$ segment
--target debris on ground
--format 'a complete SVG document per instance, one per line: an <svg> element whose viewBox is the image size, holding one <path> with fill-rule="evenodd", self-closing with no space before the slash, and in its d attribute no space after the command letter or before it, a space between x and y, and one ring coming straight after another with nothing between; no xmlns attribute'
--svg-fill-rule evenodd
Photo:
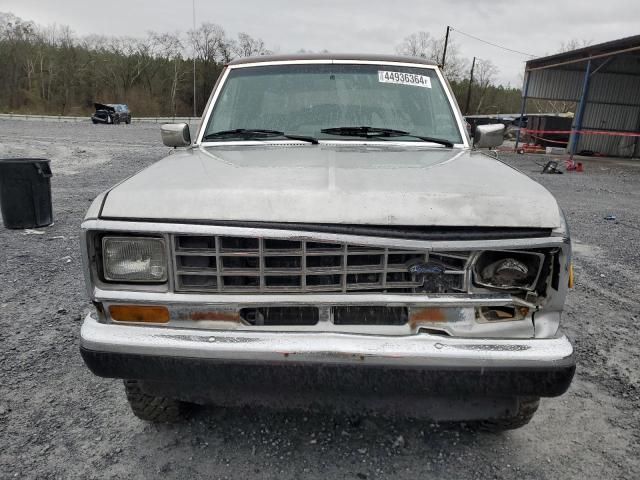
<svg viewBox="0 0 640 480"><path fill-rule="evenodd" d="M545 174L562 174L563 172L559 169L558 164L558 162L554 161L548 161L543 168L542 173Z"/></svg>

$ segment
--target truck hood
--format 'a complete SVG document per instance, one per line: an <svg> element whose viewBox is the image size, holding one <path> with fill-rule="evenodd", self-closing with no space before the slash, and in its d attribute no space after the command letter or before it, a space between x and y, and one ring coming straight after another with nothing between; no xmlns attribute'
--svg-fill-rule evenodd
<svg viewBox="0 0 640 480"><path fill-rule="evenodd" d="M560 225L560 212L556 200L545 188L513 168L478 152L444 148L362 145L280 145L199 147L170 155L113 188L106 197L101 212L102 218L186 221L238 221L281 222L391 226L462 226L555 228Z"/></svg>

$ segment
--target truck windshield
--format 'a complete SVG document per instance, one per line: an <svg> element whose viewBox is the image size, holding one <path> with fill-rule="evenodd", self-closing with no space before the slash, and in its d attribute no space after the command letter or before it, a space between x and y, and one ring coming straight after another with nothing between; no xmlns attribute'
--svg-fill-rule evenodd
<svg viewBox="0 0 640 480"><path fill-rule="evenodd" d="M393 65L359 64L289 64L238 68L230 71L210 117L204 134L208 141L222 141L237 140L225 135L217 138L215 133L238 129L250 130L263 129L279 131L289 135L301 135L322 139L363 141L363 137L375 140L418 142L426 141L417 137L429 137L453 144L463 143L453 110L444 89L434 69ZM362 130L347 127L368 127L369 131L387 129L406 132L406 136L395 133L391 136L379 135L362 135Z"/></svg>

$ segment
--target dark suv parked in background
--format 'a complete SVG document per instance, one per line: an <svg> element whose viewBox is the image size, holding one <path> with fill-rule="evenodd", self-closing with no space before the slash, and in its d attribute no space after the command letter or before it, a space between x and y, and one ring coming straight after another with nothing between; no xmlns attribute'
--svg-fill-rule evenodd
<svg viewBox="0 0 640 480"><path fill-rule="evenodd" d="M109 124L118 124L122 122L129 124L131 123L131 114L127 105L125 104L105 104L95 103L96 112L92 115L91 119L94 124L100 123Z"/></svg>

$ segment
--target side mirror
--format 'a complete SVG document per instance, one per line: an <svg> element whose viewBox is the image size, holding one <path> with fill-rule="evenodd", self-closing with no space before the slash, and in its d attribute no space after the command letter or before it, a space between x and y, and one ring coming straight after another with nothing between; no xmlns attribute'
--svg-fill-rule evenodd
<svg viewBox="0 0 640 480"><path fill-rule="evenodd" d="M161 136L164 145L170 147L182 147L189 146L191 143L190 132L188 124L184 123L178 123L174 124L165 124L161 125Z"/></svg>
<svg viewBox="0 0 640 480"><path fill-rule="evenodd" d="M479 148L493 148L502 145L504 138L505 124L489 124L487 125L480 125L476 127L474 137L474 147Z"/></svg>

